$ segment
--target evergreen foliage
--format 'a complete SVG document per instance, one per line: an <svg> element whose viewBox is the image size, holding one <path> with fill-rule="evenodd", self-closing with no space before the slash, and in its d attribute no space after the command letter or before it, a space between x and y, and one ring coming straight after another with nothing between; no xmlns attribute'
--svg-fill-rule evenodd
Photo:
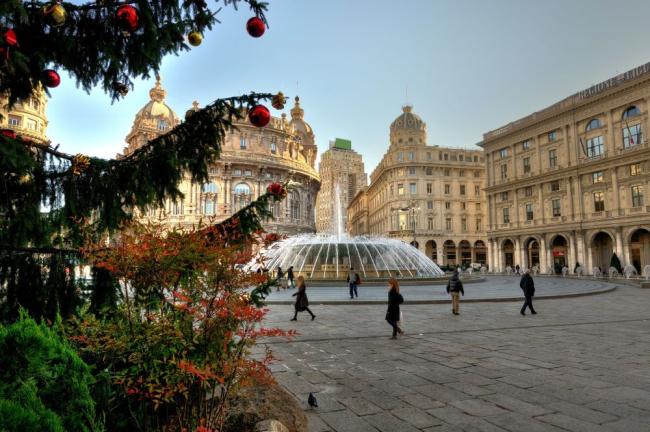
<svg viewBox="0 0 650 432"><path fill-rule="evenodd" d="M0 327L0 430L21 432L29 430L36 431L89 431L94 429L93 424L94 405L90 396L89 387L93 381L88 368L55 329L51 329L42 324L38 326L33 319L22 317L10 327Z"/></svg>

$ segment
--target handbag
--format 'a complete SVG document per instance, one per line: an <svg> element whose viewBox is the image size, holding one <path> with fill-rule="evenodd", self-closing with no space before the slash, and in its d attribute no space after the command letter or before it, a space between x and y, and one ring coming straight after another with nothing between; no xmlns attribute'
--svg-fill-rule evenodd
<svg viewBox="0 0 650 432"><path fill-rule="evenodd" d="M398 322L397 320L397 325L400 327L404 325L403 313L400 310L400 314Z"/></svg>

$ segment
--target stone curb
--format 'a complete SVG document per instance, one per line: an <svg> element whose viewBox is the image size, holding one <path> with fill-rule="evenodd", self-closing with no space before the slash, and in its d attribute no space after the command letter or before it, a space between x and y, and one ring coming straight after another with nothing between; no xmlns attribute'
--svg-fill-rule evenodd
<svg viewBox="0 0 650 432"><path fill-rule="evenodd" d="M610 293L618 288L614 287L595 291L580 293L543 296L535 296L534 301L571 298L589 296ZM370 300L366 301L362 300L353 301L345 300L339 301L310 301L310 304L317 305L385 305L387 301ZM524 300L523 296L515 297L489 298L483 298L467 299L461 298L461 303L478 303L501 302L519 302ZM448 304L452 300L446 299L438 300L419 300L409 301L405 300L404 304L412 305L427 304ZM295 301L266 301L265 305L294 305Z"/></svg>

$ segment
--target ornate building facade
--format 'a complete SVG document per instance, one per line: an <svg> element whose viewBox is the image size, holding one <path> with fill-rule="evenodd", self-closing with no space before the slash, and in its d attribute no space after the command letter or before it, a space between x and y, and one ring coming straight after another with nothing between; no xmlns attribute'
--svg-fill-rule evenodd
<svg viewBox="0 0 650 432"><path fill-rule="evenodd" d="M348 215L347 208L351 200L360 189L367 185L367 177L361 155L352 150L351 141L338 138L334 141L330 141L330 148L320 155L319 172L322 184L316 201L317 209L316 215L317 219L316 226L318 232L330 232L334 224L340 223L344 231L347 225ZM337 202L340 198L341 215L337 215ZM337 186L339 188L338 199L336 190Z"/></svg>
<svg viewBox="0 0 650 432"><path fill-rule="evenodd" d="M447 148L427 145L426 123L412 112L412 106L404 105L402 114L390 125L390 147L371 176L371 183L354 197L348 208L349 215L348 232L353 235L372 234L393 237L413 244L440 266L487 262L486 236L484 222L486 215L486 203L483 191L485 184L485 161L483 152L475 149Z"/></svg>
<svg viewBox="0 0 650 432"><path fill-rule="evenodd" d="M205 223L217 223L226 219L264 193L269 185L276 182L292 181L291 192L288 198L275 204L272 209L275 219L264 222L264 228L269 232L290 235L301 233L313 233L316 229L314 212L316 195L320 187L320 179L315 167L317 152L312 129L304 120L304 113L297 96L289 121L283 113L281 118L272 117L270 123L264 128L256 128L246 120L235 124L238 130L228 133L223 146L220 159L209 167L210 181L204 185L194 184L187 179L179 187L184 195L183 199L175 202L167 201L164 208L152 209L139 217L145 220L150 218L158 219L161 213L166 215L172 224L188 227L195 225L201 220ZM158 78L154 88L150 91L151 101L136 114L132 129L126 139L128 145L123 154L128 155L156 136L166 132L180 123L178 116L164 101L166 94Z"/></svg>
<svg viewBox="0 0 650 432"><path fill-rule="evenodd" d="M650 146L646 135L650 127L650 62L569 97L547 108L485 134L478 145L485 150L487 161L488 231L490 269L503 271L505 266L518 264L524 267L537 266L545 272L559 271L566 265L572 273L578 263L590 275L596 268L609 269L612 254L616 253L622 265L632 264L640 275L650 263L650 207L645 196L650 188Z"/></svg>
<svg viewBox="0 0 650 432"><path fill-rule="evenodd" d="M2 115L1 129L9 129L13 130L18 134L37 142L43 143L48 141L46 133L48 122L46 115L46 105L48 101L44 91L40 90L26 101L22 101L14 106L13 110L7 110L7 99L0 96L0 115Z"/></svg>

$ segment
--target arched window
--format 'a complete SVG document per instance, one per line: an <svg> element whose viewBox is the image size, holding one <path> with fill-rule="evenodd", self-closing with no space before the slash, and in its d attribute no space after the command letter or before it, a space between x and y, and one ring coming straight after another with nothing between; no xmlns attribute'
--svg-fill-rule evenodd
<svg viewBox="0 0 650 432"><path fill-rule="evenodd" d="M213 214L213 203L211 199L206 199L205 204L204 214L209 215Z"/></svg>
<svg viewBox="0 0 650 432"><path fill-rule="evenodd" d="M217 185L215 183L211 182L210 183L206 183L202 185L201 192L204 193L217 193L218 191Z"/></svg>
<svg viewBox="0 0 650 432"><path fill-rule="evenodd" d="M235 186L234 193L238 195L241 194L250 195L250 189L248 185L244 183L240 183Z"/></svg>
<svg viewBox="0 0 650 432"><path fill-rule="evenodd" d="M236 212L248 205L250 198L250 189L248 185L244 183L240 183L235 186L234 191L234 211Z"/></svg>
<svg viewBox="0 0 650 432"><path fill-rule="evenodd" d="M630 117L638 115L641 113L639 108L635 106L633 106L629 108L623 113L623 117L624 119Z"/></svg>
<svg viewBox="0 0 650 432"><path fill-rule="evenodd" d="M588 124L586 127L586 131L589 131L593 129L597 128L601 126L601 124L600 120L596 119L592 119Z"/></svg>
<svg viewBox="0 0 650 432"><path fill-rule="evenodd" d="M165 120L160 119L157 123L157 130L162 131L164 131L168 129L168 125L165 121Z"/></svg>
<svg viewBox="0 0 650 432"><path fill-rule="evenodd" d="M291 212L292 219L301 219L300 214L300 196L298 192L294 191L293 190L290 194L290 198Z"/></svg>

